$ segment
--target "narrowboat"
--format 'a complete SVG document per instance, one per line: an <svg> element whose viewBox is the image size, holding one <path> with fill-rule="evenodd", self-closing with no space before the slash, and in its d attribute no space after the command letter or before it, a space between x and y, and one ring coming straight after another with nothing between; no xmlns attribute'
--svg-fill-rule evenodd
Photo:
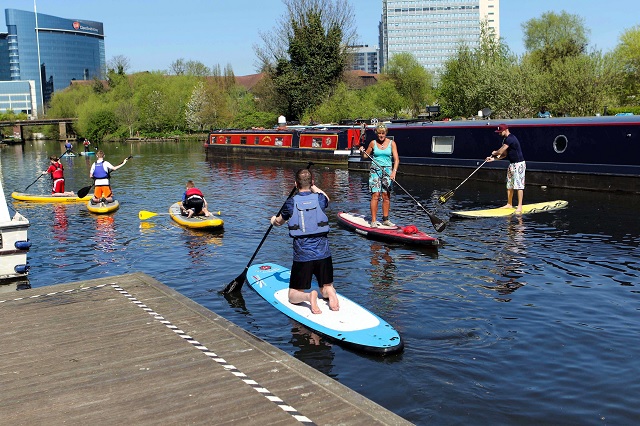
<svg viewBox="0 0 640 426"><path fill-rule="evenodd" d="M228 129L211 131L205 145L207 158L216 159L222 158L253 159L277 161L307 162L312 161L316 163L346 166L351 147L360 140L362 129L360 125L319 125L317 126L291 126L272 129L252 129L248 130Z"/></svg>
<svg viewBox="0 0 640 426"><path fill-rule="evenodd" d="M502 139L495 131L498 125L504 123L520 142L527 167L526 176L527 185L596 190L611 190L635 193L640 193L640 116L619 116L570 117L498 120L490 119L424 122L387 122L388 137L395 141L400 159L400 175L405 174L448 178L460 180L465 178L484 161L491 152L501 147ZM502 160L487 163L474 175L473 179L495 182L504 182L508 161ZM348 160L348 170L368 170L371 163L354 149ZM371 127L366 135L367 142L374 137Z"/></svg>

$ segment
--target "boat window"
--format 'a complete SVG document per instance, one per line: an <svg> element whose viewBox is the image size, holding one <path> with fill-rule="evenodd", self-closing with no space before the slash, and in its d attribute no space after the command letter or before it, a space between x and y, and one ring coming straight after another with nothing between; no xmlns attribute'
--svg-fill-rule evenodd
<svg viewBox="0 0 640 426"><path fill-rule="evenodd" d="M225 144L230 144L231 142L231 136L226 136L225 139Z"/></svg>
<svg viewBox="0 0 640 426"><path fill-rule="evenodd" d="M283 146L283 137L276 137L275 140L275 144L273 145L278 146Z"/></svg>
<svg viewBox="0 0 640 426"><path fill-rule="evenodd" d="M254 139L254 145L259 145L259 136L255 136Z"/></svg>
<svg viewBox="0 0 640 426"><path fill-rule="evenodd" d="M246 145L247 141L247 137L245 136L241 136L240 140L240 144L245 145Z"/></svg>
<svg viewBox="0 0 640 426"><path fill-rule="evenodd" d="M312 147L315 148L321 148L322 146L322 138L320 137L313 137L312 140Z"/></svg>
<svg viewBox="0 0 640 426"><path fill-rule="evenodd" d="M567 149L568 141L567 137L564 135L558 135L555 139L553 143L553 147L556 153L563 153Z"/></svg>
<svg viewBox="0 0 640 426"><path fill-rule="evenodd" d="M432 136L432 145L431 149L432 153L437 154L453 154L455 136Z"/></svg>

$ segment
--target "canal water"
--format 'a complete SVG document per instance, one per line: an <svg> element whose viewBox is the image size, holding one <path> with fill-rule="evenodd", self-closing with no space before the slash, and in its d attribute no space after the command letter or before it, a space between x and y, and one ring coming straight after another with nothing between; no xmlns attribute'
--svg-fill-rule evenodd
<svg viewBox="0 0 640 426"><path fill-rule="evenodd" d="M217 293L242 272L293 185L294 164L207 159L200 142L110 143L102 146L113 165L132 153L134 158L112 175L115 194L122 208L111 216L90 215L83 204L52 205L17 202L10 198L11 190L23 191L48 164L47 156L64 152L59 142L42 141L1 148L4 189L10 205L31 220L29 235L33 245L29 255L31 270L28 281L1 288L5 292L28 286L35 287L142 271L415 424L555 424L578 425L637 424L640 420L640 337L640 252L640 197L612 192L593 192L527 187L526 202L567 199L568 209L513 218L450 220L437 250L374 242L335 226L338 211L368 212L367 175L336 167L314 167L316 182L333 199L329 216L333 226L331 238L337 290L383 317L402 334L406 347L402 354L385 357L362 355L327 341L281 315L246 286L240 299L229 301ZM468 181L443 208L436 201L439 195L460 182L400 175L396 178L411 195L441 218L448 220L451 209L486 208L505 204L505 191L501 185ZM193 232L174 225L166 213L170 204L179 200L187 179L191 179L205 192L212 210L220 212L226 224L222 233ZM411 198L400 192L392 196L392 221L434 233L428 217ZM274 228L254 261L291 265L291 242L284 228ZM77 190L91 183L87 174L93 158L64 159L68 189ZM34 193L48 193L50 182L45 176L28 190ZM162 213L144 222L138 219L140 209Z"/></svg>

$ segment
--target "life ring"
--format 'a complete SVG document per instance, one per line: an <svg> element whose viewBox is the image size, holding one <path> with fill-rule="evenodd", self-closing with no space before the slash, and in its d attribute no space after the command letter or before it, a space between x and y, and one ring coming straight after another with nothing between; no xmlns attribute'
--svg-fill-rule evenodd
<svg viewBox="0 0 640 426"><path fill-rule="evenodd" d="M270 136L267 135L262 138L262 142L268 144L272 141L271 140Z"/></svg>

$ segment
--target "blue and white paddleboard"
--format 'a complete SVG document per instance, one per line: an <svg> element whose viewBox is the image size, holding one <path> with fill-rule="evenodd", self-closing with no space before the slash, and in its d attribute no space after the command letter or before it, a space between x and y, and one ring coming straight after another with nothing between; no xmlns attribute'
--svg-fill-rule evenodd
<svg viewBox="0 0 640 426"><path fill-rule="evenodd" d="M312 314L309 303L291 304L288 300L288 294L290 275L290 269L271 263L251 265L247 272L247 281L250 286L267 301L280 311L308 328L342 344L361 351L386 354L402 351L404 344L398 332L388 323L376 315L354 302L338 293L340 310L332 311L328 305L328 300L318 298L318 306L322 310L322 314Z"/></svg>

